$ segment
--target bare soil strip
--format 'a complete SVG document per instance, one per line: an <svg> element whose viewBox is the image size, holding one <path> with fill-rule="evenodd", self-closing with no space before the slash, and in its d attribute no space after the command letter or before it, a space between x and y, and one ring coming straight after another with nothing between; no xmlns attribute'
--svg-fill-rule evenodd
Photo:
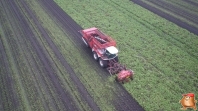
<svg viewBox="0 0 198 111"><path fill-rule="evenodd" d="M182 0L188 3L197 7L198 7L198 3L194 2L196 1L188 0Z"/></svg>
<svg viewBox="0 0 198 111"><path fill-rule="evenodd" d="M197 28L186 23L182 21L177 18L174 17L169 14L166 13L162 11L157 9L157 8L151 6L145 3L141 0L130 0L133 2L145 8L158 15L176 24L181 27L186 29L191 32L197 35L198 35L198 30L197 32L198 29L198 28Z"/></svg>
<svg viewBox="0 0 198 111"><path fill-rule="evenodd" d="M1 72L0 76L2 83L1 85L0 83L0 89L1 87L0 94L0 103L1 101L0 110L6 109L5 108L4 106L10 107L10 109L11 111L13 107L17 107L19 104L17 103L17 99L18 99L16 95L17 94L14 94L15 91L13 87L15 85L13 85L14 83L12 77L11 79L11 74L9 69L9 65L6 52L5 48L3 44L3 41L0 34L0 53L1 51L0 58L0 65L1 63L0 74ZM5 101L5 99L12 101L11 102L10 106L7 106L8 104L2 101Z"/></svg>
<svg viewBox="0 0 198 111"><path fill-rule="evenodd" d="M1 110L15 110L19 109L22 104L20 103L19 102L19 95L16 94L16 88L14 88L16 83L16 82L13 78L13 73L11 67L11 65L13 65L10 61L9 54L13 54L13 56L17 56L16 52L12 52L12 50L8 50L15 48L16 51L17 49L17 47L12 47L16 44L14 39L10 39L13 37L13 33L8 25L8 24L12 25L12 24L7 22L11 19L8 13L9 13L6 3L2 2L0 4L1 8L0 15L1 15L0 20L0 33L1 31L0 40L0 46L1 58L0 62L1 66L0 70L2 82L2 87L0 93L2 97L1 96L2 108ZM9 48L7 47L8 45L9 47ZM5 102L6 101L8 102Z"/></svg>
<svg viewBox="0 0 198 111"><path fill-rule="evenodd" d="M176 7L169 3L167 3L164 1L150 1L151 3L156 5L159 6L165 10L166 10L175 14L176 15L183 17L188 20L192 22L197 25L198 25L198 21L196 20L198 20L198 16L194 14L192 14L180 8Z"/></svg>

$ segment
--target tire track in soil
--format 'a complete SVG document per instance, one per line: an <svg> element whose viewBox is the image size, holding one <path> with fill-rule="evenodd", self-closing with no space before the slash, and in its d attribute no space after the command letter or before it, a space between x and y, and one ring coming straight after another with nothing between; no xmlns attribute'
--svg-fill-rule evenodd
<svg viewBox="0 0 198 111"><path fill-rule="evenodd" d="M195 6L198 7L198 3L195 2L190 0L181 0L183 1L190 4Z"/></svg>
<svg viewBox="0 0 198 111"><path fill-rule="evenodd" d="M195 6L187 2L190 0L187 1L185 0L180 1L182 2L175 1L171 1L172 3L173 4L180 8L182 7L182 9L185 8L184 10L186 11L190 11L190 12L194 13L198 12L196 8L195 10ZM185 3L184 4L184 2L185 2ZM197 15L197 14L196 13L196 15Z"/></svg>
<svg viewBox="0 0 198 111"><path fill-rule="evenodd" d="M147 4L143 2L141 1L143 0L130 0L136 4L140 5L141 7L145 8L150 11L168 20L185 29L197 35L198 35L198 31L197 31L198 29L198 28L197 28L186 23L182 21L181 20L174 17L169 14L165 13L166 12L161 11L158 9Z"/></svg>
<svg viewBox="0 0 198 111"><path fill-rule="evenodd" d="M82 29L75 21L60 8L57 4L52 1L51 3L47 2L44 2L42 3L52 14L64 27L63 28L69 32L72 36L72 39L78 44L74 44L80 47L80 46L85 44L81 41L81 35L77 32ZM142 111L144 110L134 98L126 91L122 85L118 83L118 84L115 85L118 87L119 92L115 92L113 93L117 96L118 100L113 102L117 111L131 111L129 110L136 111ZM88 50L90 49L84 49L86 53L87 52L88 52L87 55L88 56L92 55L91 51ZM104 70L103 73L103 78L106 78L107 76L106 74L104 77ZM102 70L98 70L96 71L102 72ZM45 6L48 4L49 4L49 6ZM83 50L83 48L80 49ZM99 68L101 69L100 66ZM123 94L120 94L121 93Z"/></svg>
<svg viewBox="0 0 198 111"><path fill-rule="evenodd" d="M81 94L81 98L89 104L90 108L91 108L95 111L100 111L99 107L97 105L93 100L91 96L87 91L85 87L81 82L73 70L67 62L62 55L59 50L53 42L45 30L40 24L38 21L38 20L35 15L34 16L32 11L31 13L31 10L27 7L28 5L24 2L22 2L24 7L33 21L37 26L38 28L41 32L43 36L47 42L49 46L53 51L58 59L59 59L61 63L69 73L72 80L77 88L79 93Z"/></svg>
<svg viewBox="0 0 198 111"><path fill-rule="evenodd" d="M166 10L175 14L176 15L178 15L186 19L191 21L192 22L196 24L198 24L198 20L197 22L198 18L198 16L190 13L180 8L176 7L173 5L169 3L167 3L161 0L155 1L151 0L148 2L152 2L151 3L161 7L162 8Z"/></svg>
<svg viewBox="0 0 198 111"><path fill-rule="evenodd" d="M15 92L13 86L14 83L12 77L11 79L11 74L9 69L9 65L7 55L5 49L3 45L3 41L1 37L1 34L0 37L0 51L1 53L0 58L1 70L2 72L1 77L2 81L1 79L1 85L3 85L4 89L5 90L1 89L0 92L0 94L5 94L2 92L6 91L6 95L1 95L1 96L5 96L3 97L1 97L0 100L0 101L2 105L0 105L1 106L3 106L0 109L1 110L5 109L5 106L9 105L5 102L3 102L3 100L1 99L5 97L7 101L8 100L12 100L10 101L11 103L11 107L9 106L10 109L8 110L10 110L15 107L16 108L17 108L19 104L18 104L16 95L13 93ZM6 31L5 33L7 33Z"/></svg>
<svg viewBox="0 0 198 111"><path fill-rule="evenodd" d="M2 74L1 75L1 76L5 76L6 77L2 77L2 82L5 81L5 84L3 84L5 88L6 89L9 91L7 92L6 92L8 96L6 97L8 102L9 101L8 99L12 100L11 101L11 106L9 106L10 109L8 110L14 110L11 108L18 108L19 104L18 102L18 98L16 94L13 92L16 92L14 88L14 80L12 78L10 68L9 61L8 63L9 59L6 57L8 57L6 52L7 52L4 45L3 41L2 36L14 36L12 35L11 34L10 29L8 30L2 30L2 35L0 35L0 53L1 51L0 61L2 66L0 67L4 69ZM0 10L1 15L2 14L0 19L0 29L3 28L1 29L6 29L9 27L7 26L3 25L9 21L9 19L6 20L6 18L9 18L6 8L6 7L2 0L1 2L1 6L2 10ZM2 110L5 109L6 102L3 102L2 100ZM2 94L2 92L1 91L6 91L1 89L0 93ZM1 11L4 11L5 15L3 13L2 15L3 12ZM10 24L11 26L11 23Z"/></svg>
<svg viewBox="0 0 198 111"><path fill-rule="evenodd" d="M40 58L41 62L42 60L42 64L44 67L46 76L48 76L51 80L51 81L56 89L56 90L59 96L60 94L61 99L64 104L66 109L68 110L72 110L74 111L79 110L76 106L72 99L70 94L65 91L64 90L54 72L56 72L53 69L52 64L48 57L44 52L45 52L42 46L41 45L33 35L34 35L27 22L23 16L23 15L20 10L15 3L15 2L9 0L10 4L11 4L11 8L15 11L16 17L20 23L23 28L25 32L26 37L30 40L32 45L35 49L36 53Z"/></svg>
<svg viewBox="0 0 198 111"><path fill-rule="evenodd" d="M18 37L16 37L17 38L17 41L23 42L22 43L17 43L21 45L22 44L22 45L25 45L24 47L26 47L26 49L23 49L22 46L18 46L22 48L22 50L24 50L24 53L23 53L25 56L26 57L26 61L28 61L28 65L31 66L32 68L30 68L30 69L32 72L35 72L36 71L37 73L35 73L33 75L35 79L34 82L37 88L37 91L38 91L39 95L37 96L40 97L40 95L43 95L43 92L41 91L41 89L44 89L46 92L45 92L45 95L49 95L53 97L53 95L52 92L49 90L50 88L49 88L49 85L47 84L47 81L45 80L46 78L43 75L38 75L41 74L42 71L41 71L40 65L37 63L36 62L31 62L31 61L37 61L36 58L33 56L35 54L32 52L32 49L29 47L29 43L28 43L30 41L26 40L27 38L24 38L23 32L24 33L23 30L21 30L21 28L19 24L17 24L17 22L14 21L11 21L11 20L7 20L10 21L10 24L12 28L13 28L15 35L20 36L21 35L21 38ZM45 98L46 99L46 97L44 97L45 99L42 98L42 103L43 103L43 106L46 110L49 110L49 107L52 107L55 108L55 105L58 105L53 103L53 104L50 104L52 101L50 101L50 103L46 102ZM9 13L13 15L13 17L10 17L10 18L15 18L16 15L14 14L14 10L12 10L12 12ZM25 53L26 51L30 51L30 54L29 54L30 55L30 59L27 53ZM15 29L18 29L18 30L15 30ZM33 71L33 69L36 69ZM39 77L36 77L36 76L39 76ZM16 28L14 29L15 26ZM7 17L8 19L9 17ZM32 65L31 63L33 63ZM38 83L37 81L39 81ZM51 105L49 106L49 104ZM17 34L17 33L19 33ZM19 35L19 34L21 34ZM36 75L36 74L38 74ZM7 13L6 13L7 14ZM12 43L11 43L12 44ZM39 85L38 85L39 84ZM42 87L43 86L43 87ZM54 102L54 101L53 101ZM16 107L15 108L16 108Z"/></svg>
<svg viewBox="0 0 198 111"><path fill-rule="evenodd" d="M8 1L6 1L8 6L7 7L9 6L10 7L9 11L10 9L10 15L12 15L12 17L10 17L15 19L8 20L10 21L10 24L12 27L12 28L16 26L18 26L16 27L21 31L16 30L18 31L15 30L16 28L11 30L14 30L13 32L15 32L13 33L19 35L17 34L19 31L19 34L23 34L28 32L22 32L25 30L22 31L20 30L22 26L19 24L15 24L19 22L16 22L16 15L17 17L16 13L19 13L15 11L17 10L13 10L12 4L13 6L13 4ZM16 46L16 42L14 39L14 42L11 37L10 44L12 44L11 47L14 43ZM15 51L14 51L16 47L12 47L12 51L14 52L14 55L19 54ZM17 64L20 64L17 62L19 62L15 56L13 56L16 61ZM23 35L20 36L24 36L22 38L22 39L20 38L21 40L24 39L23 40L26 38L23 38L25 36ZM19 41L19 38L17 36L18 40L17 41ZM10 20L14 20L15 21L12 21ZM11 19L9 17L6 18L8 18ZM18 69L20 68L19 66ZM22 106L25 107L27 106ZM26 44L27 46L27 43Z"/></svg>

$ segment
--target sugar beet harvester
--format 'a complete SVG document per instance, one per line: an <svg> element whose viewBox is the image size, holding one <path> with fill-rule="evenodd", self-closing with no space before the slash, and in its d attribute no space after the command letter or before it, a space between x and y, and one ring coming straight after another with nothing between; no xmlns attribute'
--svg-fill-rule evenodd
<svg viewBox="0 0 198 111"><path fill-rule="evenodd" d="M132 70L128 69L124 66L119 63L118 62L118 49L116 48L116 44L115 40L114 40L110 37L101 32L100 30L94 27L91 28L78 31L81 33L83 42L85 43L87 47L91 48L91 49L93 53L93 58L97 61L99 61L99 65L102 67L107 69L111 75L116 74L117 74L116 78L115 80L122 83L129 81L129 79L133 80L133 76L134 72Z"/></svg>

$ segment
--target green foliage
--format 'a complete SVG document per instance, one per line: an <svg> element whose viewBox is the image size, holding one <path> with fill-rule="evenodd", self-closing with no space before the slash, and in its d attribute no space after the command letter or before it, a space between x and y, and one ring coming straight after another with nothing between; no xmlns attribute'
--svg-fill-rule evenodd
<svg viewBox="0 0 198 111"><path fill-rule="evenodd" d="M197 96L198 78L197 74L198 70L198 47L198 36L197 36L154 14L127 0L55 0L60 7L64 10L77 22L84 28L88 28L94 26L99 28L105 33L113 37L117 42L119 50L119 60L129 68L135 70L134 81L123 85L134 98L147 110L168 110L172 111L177 110L182 106L179 103L183 93L194 92ZM4 107L4 110L34 110L65 110L64 106L54 86L44 70L41 59L37 54L29 39L24 34L24 30L20 23L16 20L10 7L6 8L2 6L8 6L7 2L2 1L0 5L1 8L0 13L0 39L3 46L0 56L6 55L6 58L0 58L0 62L6 64L10 67L0 67L0 87L1 91L0 96L3 99L0 102L0 108ZM85 56L84 47L79 47L71 37L66 30L62 28L61 24L56 21L53 16L49 14L45 8L40 4L39 0L25 0L28 6L34 13L45 30L58 48L61 53L77 75L91 96L99 107L104 111L116 109L111 102L116 100L116 91L114 81L115 76L108 77L99 70L98 63L94 61L90 56ZM35 23L25 10L22 4L23 1L14 1L23 14L23 16L32 30L35 38L42 47L46 56L53 64L54 73L58 79L62 88L70 93L80 110L91 110L87 103L83 101L74 83L70 78L70 74L62 65L59 59L57 58ZM16 100L18 107L16 108L12 100ZM177 0L173 1L180 5ZM8 80L12 80L8 85ZM191 8L196 11L193 7Z"/></svg>
<svg viewBox="0 0 198 111"><path fill-rule="evenodd" d="M78 23L84 28L88 28L94 26L100 28L104 32L113 37L117 42L120 53L119 54L120 59L121 63L126 64L127 67L133 69L135 72L135 78L133 82L123 85L143 107L147 110L177 110L182 106L177 102L182 98L181 94L189 92L198 93L197 85L198 86L197 80L198 62L197 57L198 59L198 36L197 36L158 16L154 14L127 0L85 0L81 1L77 0L55 0L58 5L67 13Z"/></svg>

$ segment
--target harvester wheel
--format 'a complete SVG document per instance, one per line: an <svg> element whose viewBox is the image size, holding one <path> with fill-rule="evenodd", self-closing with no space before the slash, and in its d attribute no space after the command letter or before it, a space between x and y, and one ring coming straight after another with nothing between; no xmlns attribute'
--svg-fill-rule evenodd
<svg viewBox="0 0 198 111"><path fill-rule="evenodd" d="M108 61L106 60L102 60L100 57L99 59L99 63L101 67L106 68L108 65Z"/></svg>
<svg viewBox="0 0 198 111"><path fill-rule="evenodd" d="M96 61L98 60L98 56L96 52L94 50L93 52L93 56Z"/></svg>

